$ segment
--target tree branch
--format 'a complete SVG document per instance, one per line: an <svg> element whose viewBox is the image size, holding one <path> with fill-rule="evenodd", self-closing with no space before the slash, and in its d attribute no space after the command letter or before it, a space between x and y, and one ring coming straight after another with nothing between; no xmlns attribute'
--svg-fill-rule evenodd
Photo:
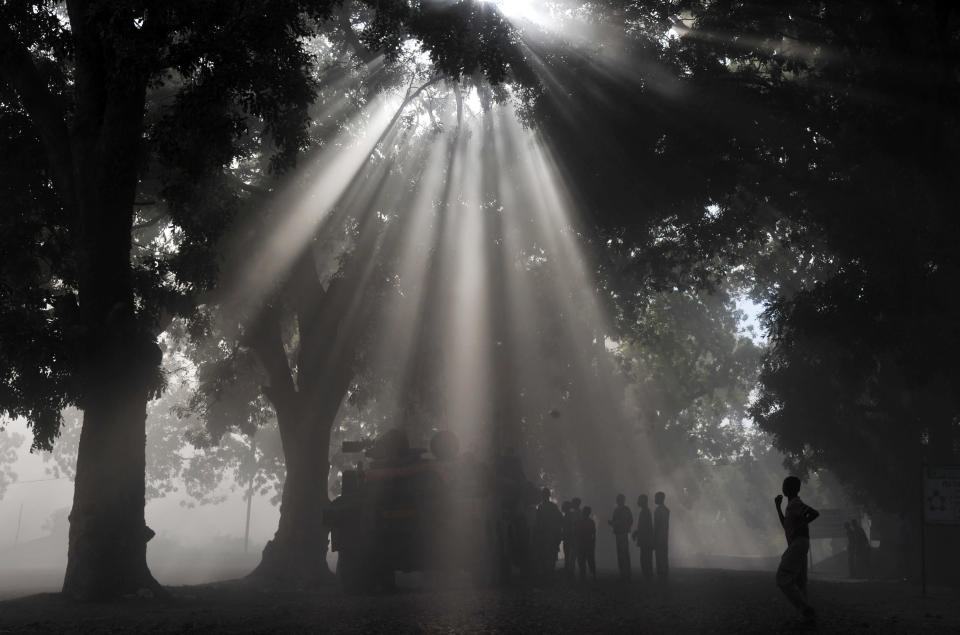
<svg viewBox="0 0 960 635"><path fill-rule="evenodd" d="M294 397L296 392L282 337L281 331L276 309L266 305L246 339L248 343L254 351L270 378L269 390L264 391L276 410L289 404Z"/></svg>
<svg viewBox="0 0 960 635"><path fill-rule="evenodd" d="M462 126L463 112L463 98L460 89L459 84L455 83L453 87L457 108L457 125L458 129Z"/></svg>
<svg viewBox="0 0 960 635"><path fill-rule="evenodd" d="M426 89L435 84L442 78L439 74L423 84L411 93L410 90L412 87L412 80L405 97L398 108L395 114L384 130L377 142L378 145L387 135L402 114L406 107Z"/></svg>

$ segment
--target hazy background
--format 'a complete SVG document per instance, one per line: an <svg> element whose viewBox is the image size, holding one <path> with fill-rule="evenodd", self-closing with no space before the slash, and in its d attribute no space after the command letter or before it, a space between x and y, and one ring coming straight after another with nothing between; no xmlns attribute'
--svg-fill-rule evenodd
<svg viewBox="0 0 960 635"><path fill-rule="evenodd" d="M248 480L238 484L237 474L216 450L208 453L195 449L188 440L192 423L169 416L171 409L184 405L171 402L170 397L185 400L191 379L180 372L181 384L174 383L169 394L151 405L147 431L164 430L162 444L148 431L148 475L162 474L148 489L152 494L146 505L146 521L157 534L148 545L148 561L157 579L167 585L192 584L242 577L256 566L264 546L277 528L279 473L264 475L252 492L248 543L245 550ZM30 452L30 431L21 420L9 422L1 435L8 450L15 449L15 460L1 465L8 485L0 500L0 597L59 589L66 561L68 521L73 489L69 475L75 455L78 430L74 413L65 415L67 426L53 453ZM780 454L770 449L759 471L745 472L743 466L705 463L708 475L705 488L690 505L670 481L646 490L651 498L656 488L666 490L671 511L671 557L676 566L704 566L759 569L771 569L779 556L781 534L771 502L783 473ZM606 523L613 505L614 491L604 500L584 500L594 508L598 527L598 562L601 567L615 567L612 539ZM763 342L758 318L759 306L743 298L736 305L744 313L740 328L762 346ZM813 479L808 485L819 497L828 496L833 504L849 505L839 487ZM825 560L844 545L822 539L813 544L814 561ZM177 469L164 473L169 457L157 455L173 451L180 457ZM555 489L557 502L583 493ZM623 489L634 512L637 492L625 485ZM334 472L331 481L331 496L339 493L339 480ZM342 420L340 434L360 436L344 430L357 422ZM330 566L335 567L336 553L329 553ZM225 447L240 436L221 441ZM740 515L729 513L728 508L744 512Z"/></svg>

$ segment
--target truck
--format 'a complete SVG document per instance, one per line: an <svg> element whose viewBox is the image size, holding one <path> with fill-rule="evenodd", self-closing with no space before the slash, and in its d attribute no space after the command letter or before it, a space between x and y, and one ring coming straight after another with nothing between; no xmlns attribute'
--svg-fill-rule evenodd
<svg viewBox="0 0 960 635"><path fill-rule="evenodd" d="M458 438L449 430L435 433L429 450L410 447L403 430L391 430L377 439L343 443L344 453L362 453L364 458L354 469L343 470L341 493L324 512L324 523L331 531L331 549L338 553L337 573L346 592L368 592L393 587L395 572L456 570L468 572L477 584L500 584L526 562L529 540L528 514L536 498L536 489L524 476L519 459L507 453L483 462L469 453L460 454Z"/></svg>

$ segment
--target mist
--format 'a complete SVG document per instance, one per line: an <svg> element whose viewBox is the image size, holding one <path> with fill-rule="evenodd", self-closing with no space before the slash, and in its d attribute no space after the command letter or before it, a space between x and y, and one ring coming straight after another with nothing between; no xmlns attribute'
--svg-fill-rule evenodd
<svg viewBox="0 0 960 635"><path fill-rule="evenodd" d="M0 232L0 626L57 631L74 620L83 632L108 617L119 630L316 630L405 631L760 632L810 628L948 632L956 625L960 463L957 282L956 178L960 11L945 3L786 4L513 0L288 2L262 0L199 7L45 2L0 8Z"/></svg>

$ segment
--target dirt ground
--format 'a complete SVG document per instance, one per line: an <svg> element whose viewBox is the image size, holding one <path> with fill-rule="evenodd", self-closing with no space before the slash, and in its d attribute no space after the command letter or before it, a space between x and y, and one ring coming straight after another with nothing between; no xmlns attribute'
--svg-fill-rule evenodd
<svg viewBox="0 0 960 635"><path fill-rule="evenodd" d="M555 584L544 589L515 586L493 590L476 590L455 580L405 578L396 592L371 596L346 596L334 587L317 591L276 592L254 587L243 581L171 588L171 600L136 598L108 604L77 604L54 594L41 594L0 602L0 633L555 633L773 633L960 633L960 589L932 588L928 598L920 598L919 588L901 583L811 580L811 599L821 615L815 627L802 624L773 585L772 573L702 569L678 569L666 589L636 581L625 588L608 572L595 584L577 585Z"/></svg>

